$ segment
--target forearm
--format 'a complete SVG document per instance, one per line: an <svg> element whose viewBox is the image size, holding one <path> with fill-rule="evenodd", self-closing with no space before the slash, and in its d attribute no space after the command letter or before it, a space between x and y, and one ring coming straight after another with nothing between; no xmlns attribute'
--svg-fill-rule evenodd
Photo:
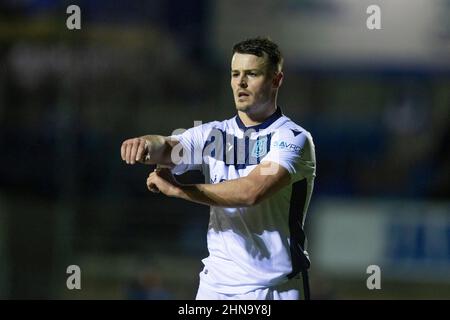
<svg viewBox="0 0 450 320"><path fill-rule="evenodd" d="M211 206L228 207L247 207L255 204L257 200L253 195L257 193L254 186L244 178L238 178L240 179L231 180L216 184L205 184L183 185L178 187L178 191L175 196L190 201Z"/></svg>
<svg viewBox="0 0 450 320"><path fill-rule="evenodd" d="M269 161L260 164L246 176L236 179L230 180L215 184L203 184L181 185L176 181L169 169L160 169L156 170L150 174L147 180L147 186L151 192L159 191L168 196L176 197L190 201L211 206L226 207L243 207L254 206L277 192L282 188L290 183L290 175L288 171L275 163ZM267 168L273 169L268 174ZM274 164L277 169L273 170Z"/></svg>
<svg viewBox="0 0 450 320"><path fill-rule="evenodd" d="M168 166L170 167L174 165L171 159L171 153L173 145L177 142L172 141L167 137L159 135L147 135L140 137L146 141L146 145L148 149L144 157L143 161L147 164L158 164Z"/></svg>

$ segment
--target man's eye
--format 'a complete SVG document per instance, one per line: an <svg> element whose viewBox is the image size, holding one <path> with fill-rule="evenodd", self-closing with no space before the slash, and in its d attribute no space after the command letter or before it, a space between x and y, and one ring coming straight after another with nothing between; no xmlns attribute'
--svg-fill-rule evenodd
<svg viewBox="0 0 450 320"><path fill-rule="evenodd" d="M240 74L235 73L234 74L233 72L232 77L236 77Z"/></svg>
<svg viewBox="0 0 450 320"><path fill-rule="evenodd" d="M248 75L253 77L257 75L256 73L252 72L248 74Z"/></svg>

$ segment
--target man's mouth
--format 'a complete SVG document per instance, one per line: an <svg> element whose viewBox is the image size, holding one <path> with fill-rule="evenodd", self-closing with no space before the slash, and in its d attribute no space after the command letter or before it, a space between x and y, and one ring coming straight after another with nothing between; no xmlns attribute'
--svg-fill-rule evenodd
<svg viewBox="0 0 450 320"><path fill-rule="evenodd" d="M239 92L238 94L238 98L245 97L247 97L251 95L245 92Z"/></svg>

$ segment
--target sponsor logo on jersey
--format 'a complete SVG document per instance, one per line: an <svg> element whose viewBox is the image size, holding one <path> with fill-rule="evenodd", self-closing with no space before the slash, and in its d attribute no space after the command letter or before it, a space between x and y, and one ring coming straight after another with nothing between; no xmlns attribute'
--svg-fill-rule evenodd
<svg viewBox="0 0 450 320"><path fill-rule="evenodd" d="M280 140L277 140L272 142L272 146L280 149L293 151L295 152L299 152L302 148L299 146L295 144Z"/></svg>

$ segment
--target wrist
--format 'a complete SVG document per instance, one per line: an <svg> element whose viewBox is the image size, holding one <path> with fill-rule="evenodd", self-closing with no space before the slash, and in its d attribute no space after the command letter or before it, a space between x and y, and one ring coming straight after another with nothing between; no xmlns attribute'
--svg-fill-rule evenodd
<svg viewBox="0 0 450 320"><path fill-rule="evenodd" d="M174 187L173 185L170 196L178 198L183 198L184 193L185 195L183 188L185 186L179 185L175 185Z"/></svg>

